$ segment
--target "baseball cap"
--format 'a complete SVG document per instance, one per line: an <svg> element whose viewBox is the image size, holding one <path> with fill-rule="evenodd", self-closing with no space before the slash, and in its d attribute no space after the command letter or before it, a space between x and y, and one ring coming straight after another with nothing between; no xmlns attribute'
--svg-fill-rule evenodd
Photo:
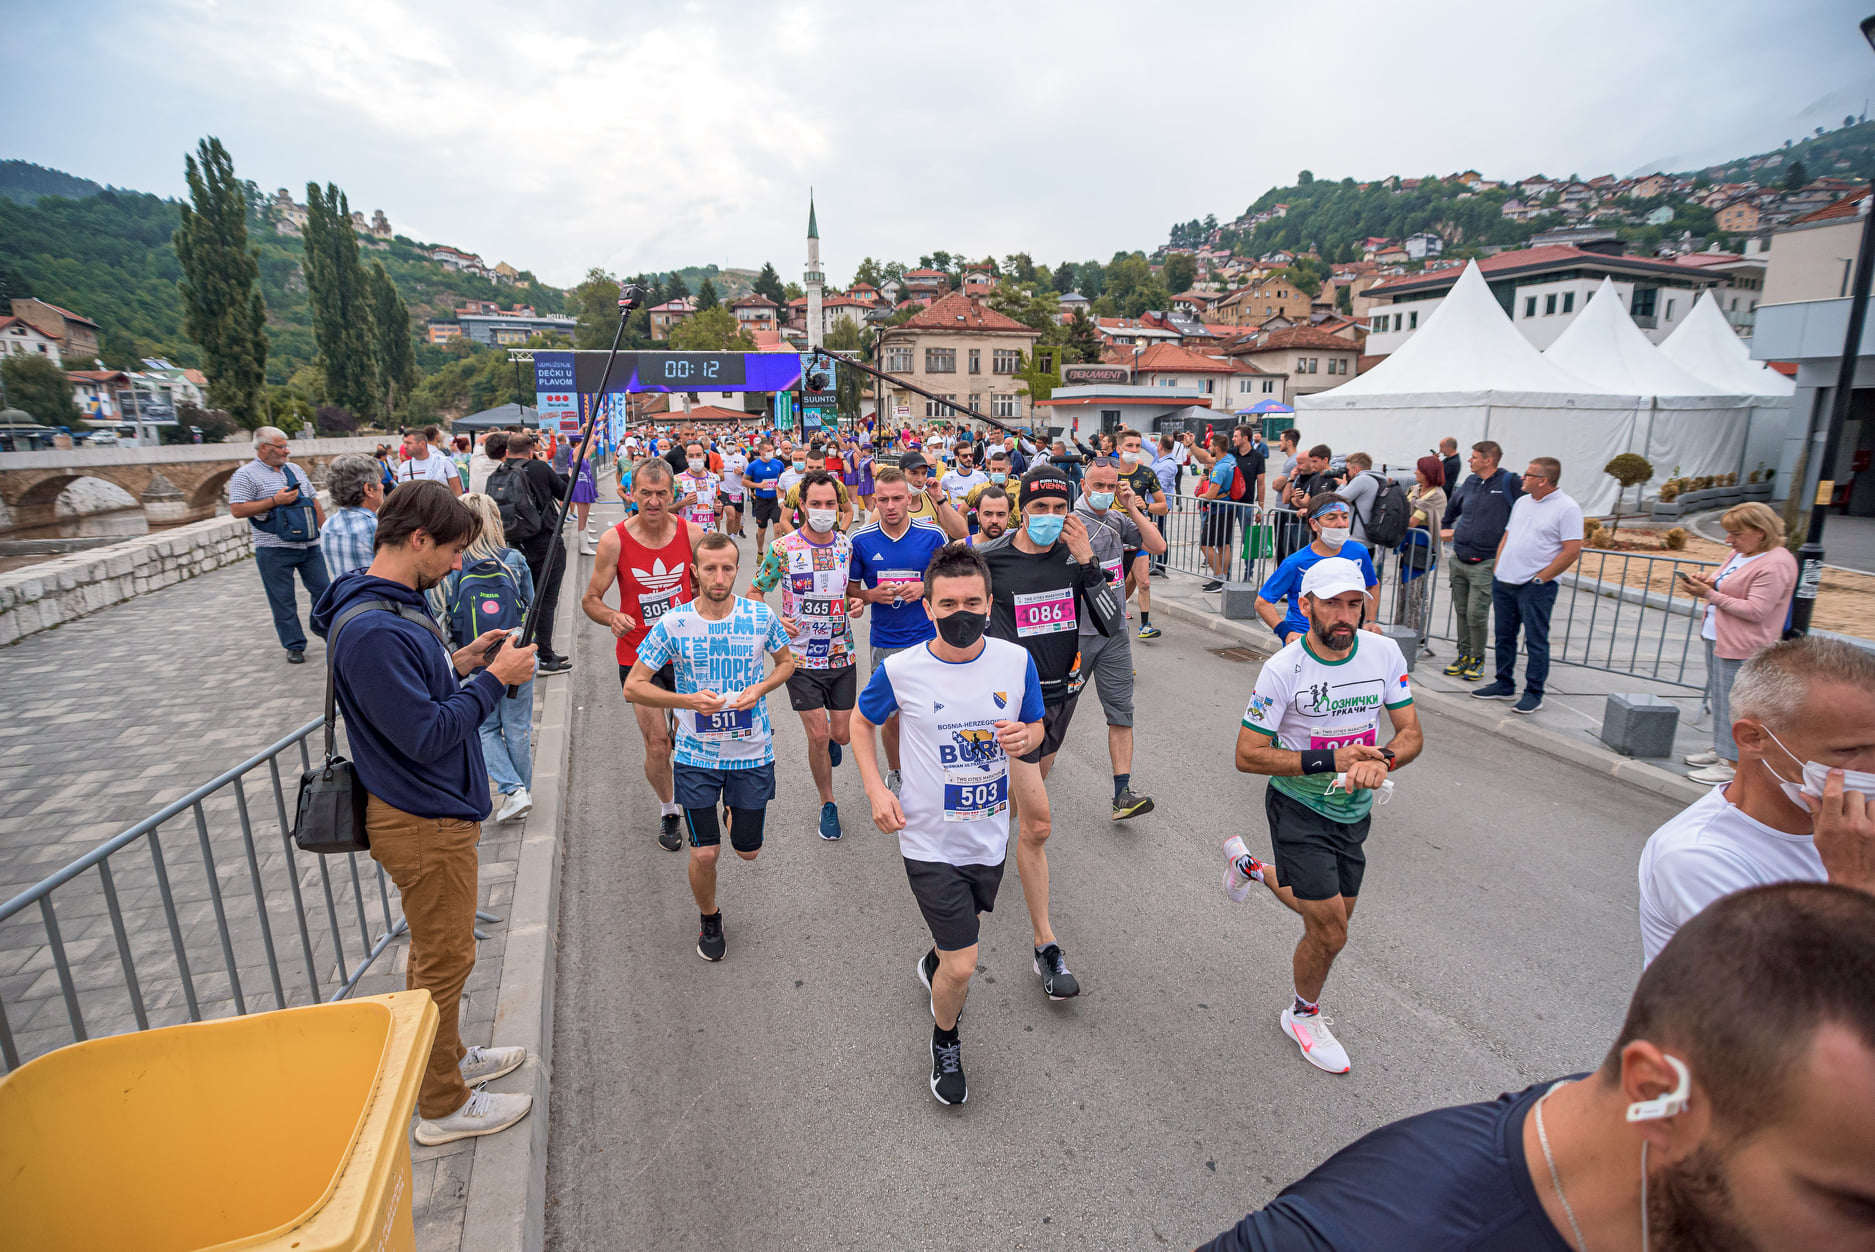
<svg viewBox="0 0 1875 1252"><path fill-rule="evenodd" d="M899 458L898 469L908 472L920 469L929 469L929 463L916 449L905 453Z"/></svg>
<svg viewBox="0 0 1875 1252"><path fill-rule="evenodd" d="M1349 591L1366 592L1366 580L1360 566L1352 560L1339 557L1329 557L1315 563L1304 574L1301 589L1301 595L1310 595L1323 600L1330 599Z"/></svg>

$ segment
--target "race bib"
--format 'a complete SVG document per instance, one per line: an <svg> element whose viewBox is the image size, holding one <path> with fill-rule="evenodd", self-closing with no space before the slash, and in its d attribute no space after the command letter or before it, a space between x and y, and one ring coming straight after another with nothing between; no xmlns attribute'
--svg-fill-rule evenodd
<svg viewBox="0 0 1875 1252"><path fill-rule="evenodd" d="M1107 574L1109 582L1117 585L1123 582L1123 569L1122 560L1117 557L1109 561L1102 561L1102 567Z"/></svg>
<svg viewBox="0 0 1875 1252"><path fill-rule="evenodd" d="M987 778L975 770L962 774L947 772L943 798L943 820L949 822L975 821L993 817L1007 810L1007 789L1008 777L1006 771ZM970 781L955 782L950 779L966 776Z"/></svg>
<svg viewBox="0 0 1875 1252"><path fill-rule="evenodd" d="M1073 588L1064 588L1059 590L1017 594L1013 597L1016 628L1019 637L1023 637L1073 631L1077 628Z"/></svg>
<svg viewBox="0 0 1875 1252"><path fill-rule="evenodd" d="M1311 731L1310 748L1316 750L1330 750L1354 745L1377 746L1377 726L1370 725L1363 728L1353 727L1323 728Z"/></svg>
<svg viewBox="0 0 1875 1252"><path fill-rule="evenodd" d="M923 576L920 571L910 570L880 570L877 576L878 583L882 585L889 584L916 582L921 581Z"/></svg>
<svg viewBox="0 0 1875 1252"><path fill-rule="evenodd" d="M638 597L641 619L648 627L677 605L681 589L675 587L662 590L643 592Z"/></svg>
<svg viewBox="0 0 1875 1252"><path fill-rule="evenodd" d="M829 636L835 632L846 612L845 597L836 598L811 596L802 598L799 603L799 616L805 634L817 637Z"/></svg>
<svg viewBox="0 0 1875 1252"><path fill-rule="evenodd" d="M743 709L725 709L714 712L694 711L695 733L700 738L716 740L753 738L754 732L754 707Z"/></svg>

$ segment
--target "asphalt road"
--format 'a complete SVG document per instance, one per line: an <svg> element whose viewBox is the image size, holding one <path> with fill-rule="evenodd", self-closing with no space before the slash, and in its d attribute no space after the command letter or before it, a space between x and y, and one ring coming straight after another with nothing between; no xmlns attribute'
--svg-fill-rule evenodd
<svg viewBox="0 0 1875 1252"><path fill-rule="evenodd" d="M1157 644L1135 644L1140 728L1133 786L1158 800L1155 813L1116 825L1099 706L1089 692L1051 779L1054 924L1085 994L1051 1005L1031 969L1026 912L1012 856L963 1022L969 1104L945 1109L928 1092L930 1015L913 967L929 944L892 839L875 831L851 760L835 771L847 838L820 841L802 728L781 695L772 700L781 785L758 861L722 860L719 889L730 953L721 965L700 960L684 854L661 851L635 727L619 695L609 637L583 627L571 680L577 690L559 951L547 1213L550 1249L1012 1249L1190 1247L1213 1236L1352 1138L1388 1120L1595 1066L1613 1038L1639 967L1635 863L1647 834L1675 810L1670 803L1429 714L1426 752L1376 814L1361 905L1323 1001L1353 1059L1349 1076L1329 1076L1307 1065L1279 1028L1300 921L1263 892L1233 907L1220 891L1221 841L1234 832L1267 856L1261 781L1234 773L1230 753L1256 668L1211 654L1216 639L1171 622Z"/></svg>

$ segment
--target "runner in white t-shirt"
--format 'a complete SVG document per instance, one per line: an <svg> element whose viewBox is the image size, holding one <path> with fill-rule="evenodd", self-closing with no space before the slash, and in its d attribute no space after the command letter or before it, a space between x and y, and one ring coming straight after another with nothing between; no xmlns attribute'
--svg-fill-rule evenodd
<svg viewBox="0 0 1875 1252"><path fill-rule="evenodd" d="M722 453L723 469L719 491L723 509L723 532L742 536L742 509L744 494L743 476L748 464L748 459L739 442L731 441Z"/></svg>
<svg viewBox="0 0 1875 1252"><path fill-rule="evenodd" d="M994 907L1005 864L1008 837L1009 761L1042 740L1043 701L1038 672L1028 652L1017 644L985 637L990 608L989 572L975 550L953 543L933 557L924 578L924 606L936 622L937 638L886 657L859 698L852 747L878 829L897 834L912 891L935 943L917 964L918 979L929 989L933 1020L931 1090L940 1103L961 1104L968 1098L957 1028L978 953L978 915ZM896 713L900 724L901 787L896 797L881 777L874 731Z"/></svg>
<svg viewBox="0 0 1875 1252"><path fill-rule="evenodd" d="M1353 560L1331 556L1312 565L1303 577L1300 601L1310 626L1263 664L1235 746L1238 771L1269 776L1264 802L1275 862L1267 866L1249 854L1240 836L1226 841L1225 892L1234 903L1245 900L1258 879L1304 920L1305 933L1294 954L1295 999L1279 1021L1310 1063L1333 1074L1348 1072L1349 1059L1320 1012L1320 994L1335 956L1343 947L1365 868L1364 850L1376 788L1384 802L1391 787L1388 774L1416 758L1423 745L1403 653L1393 639L1360 630L1366 596L1366 577ZM1378 725L1384 707L1393 730L1387 747L1379 746Z"/></svg>

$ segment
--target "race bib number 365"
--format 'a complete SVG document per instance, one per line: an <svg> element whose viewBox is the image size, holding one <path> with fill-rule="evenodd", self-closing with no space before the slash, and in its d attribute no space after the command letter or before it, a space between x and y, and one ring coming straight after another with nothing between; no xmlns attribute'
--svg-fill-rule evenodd
<svg viewBox="0 0 1875 1252"><path fill-rule="evenodd" d="M1077 625L1072 587L1057 590L1017 594L1013 597L1015 623L1018 636L1022 637L1076 630Z"/></svg>

